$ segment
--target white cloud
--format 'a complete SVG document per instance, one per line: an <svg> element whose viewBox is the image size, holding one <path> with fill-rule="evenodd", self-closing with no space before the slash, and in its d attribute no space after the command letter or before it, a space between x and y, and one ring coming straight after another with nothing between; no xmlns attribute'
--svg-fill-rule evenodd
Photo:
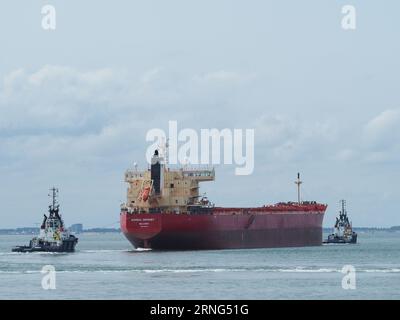
<svg viewBox="0 0 400 320"><path fill-rule="evenodd" d="M384 111L369 121L365 127L366 138L370 141L368 142L376 146L380 144L384 147L394 143L398 143L398 139L400 138L400 109L389 109Z"/></svg>
<svg viewBox="0 0 400 320"><path fill-rule="evenodd" d="M367 130L371 132L372 133L380 133L380 132L393 129L393 127L398 125L400 121L400 109L390 109L384 111L380 114L368 122L367 126Z"/></svg>
<svg viewBox="0 0 400 320"><path fill-rule="evenodd" d="M358 152L354 149L347 148L343 149L339 149L336 155L336 159L339 161L343 161L345 162L349 161L356 160L358 156Z"/></svg>
<svg viewBox="0 0 400 320"><path fill-rule="evenodd" d="M363 129L363 134L360 140L360 149L364 152L363 159L366 161L372 163L381 163L399 161L400 159L400 109L387 109L374 117L366 123Z"/></svg>
<svg viewBox="0 0 400 320"><path fill-rule="evenodd" d="M18 132L23 134L49 130L64 132L84 130L86 126L91 127L98 127L95 122L108 119L111 106L117 113L121 102L118 98L121 90L121 81L123 77L118 73L110 69L104 69L86 72L81 72L73 68L56 66L46 66L35 72L31 73L21 69L13 72L4 77L3 87L0 93L0 109L1 115L0 130Z"/></svg>
<svg viewBox="0 0 400 320"><path fill-rule="evenodd" d="M257 147L263 150L269 150L264 154L268 154L268 159L283 161L309 161L311 157L315 161L321 161L330 157L341 148L340 141L343 136L333 120L320 120L313 118L308 119L298 118L283 113L272 115L265 114L255 121L256 139Z"/></svg>
<svg viewBox="0 0 400 320"><path fill-rule="evenodd" d="M194 80L202 83L206 83L217 84L217 83L224 84L235 84L242 83L251 79L254 78L254 75L248 74L241 74L236 72L221 70L220 71L212 72L194 76Z"/></svg>
<svg viewBox="0 0 400 320"><path fill-rule="evenodd" d="M145 73L141 78L141 82L145 83L149 83L158 79L159 79L161 75L160 74L162 69L157 67L145 72Z"/></svg>
<svg viewBox="0 0 400 320"><path fill-rule="evenodd" d="M10 72L3 78L3 86L0 91L0 150L3 163L11 157L30 162L35 161L75 161L74 158L90 158L96 155L107 156L111 153L127 153L129 148L145 150L145 133L149 128L164 126L172 119L186 119L182 126L196 126L198 120L192 118L191 113L198 105L195 80L166 72L161 73L162 68L152 68L143 74L131 75L114 69L104 69L84 71L69 67L47 65L40 69L32 72L22 69ZM200 92L209 92L204 95L211 99L219 94L210 84L210 90L202 88ZM181 110L177 113L171 114L172 108ZM220 118L217 113L215 119ZM223 114L221 109L217 112Z"/></svg>

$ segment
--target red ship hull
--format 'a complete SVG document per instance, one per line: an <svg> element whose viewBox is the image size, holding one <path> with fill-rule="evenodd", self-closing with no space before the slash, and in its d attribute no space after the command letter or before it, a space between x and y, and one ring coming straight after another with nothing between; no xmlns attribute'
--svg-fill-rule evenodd
<svg viewBox="0 0 400 320"><path fill-rule="evenodd" d="M122 232L135 248L149 248L161 250L185 250L218 249L257 248L315 246L322 245L322 224L326 205L314 204L316 205L307 205L273 206L257 208L214 208L211 213L203 214L146 213L142 214L122 212L120 218Z"/></svg>

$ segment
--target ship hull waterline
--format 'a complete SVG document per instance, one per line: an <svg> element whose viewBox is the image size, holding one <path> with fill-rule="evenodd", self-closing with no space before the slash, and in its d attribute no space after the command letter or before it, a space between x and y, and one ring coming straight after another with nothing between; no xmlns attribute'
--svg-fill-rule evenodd
<svg viewBox="0 0 400 320"><path fill-rule="evenodd" d="M200 215L164 214L131 214L122 212L120 217L121 221L121 230L125 236L135 248L150 248L154 250L203 250L226 249L265 248L287 247L322 246L322 225L324 212L284 213L232 215L222 215L206 214Z"/></svg>

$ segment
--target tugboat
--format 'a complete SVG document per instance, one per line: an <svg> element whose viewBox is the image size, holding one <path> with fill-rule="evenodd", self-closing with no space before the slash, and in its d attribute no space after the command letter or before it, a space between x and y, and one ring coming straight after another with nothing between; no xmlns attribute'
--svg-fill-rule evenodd
<svg viewBox="0 0 400 320"><path fill-rule="evenodd" d="M342 199L342 209L340 212L339 217L336 218L336 222L334 228L334 232L328 236L328 239L324 241L324 243L347 244L349 243L354 245L357 241L357 233L352 230L352 225L348 218L347 214L346 205L346 201Z"/></svg>
<svg viewBox="0 0 400 320"><path fill-rule="evenodd" d="M64 227L64 223L59 213L59 204L57 203L58 189L53 187L51 190L52 203L49 207L49 216L44 215L44 219L40 229L39 235L31 240L28 246L18 246L13 248L11 252L73 252L78 241L78 238L73 235L67 230Z"/></svg>

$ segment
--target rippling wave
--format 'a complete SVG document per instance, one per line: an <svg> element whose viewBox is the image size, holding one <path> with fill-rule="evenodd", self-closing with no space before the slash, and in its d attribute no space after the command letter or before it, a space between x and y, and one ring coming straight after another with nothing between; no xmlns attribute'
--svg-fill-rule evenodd
<svg viewBox="0 0 400 320"><path fill-rule="evenodd" d="M259 268L255 269L243 268L198 268L176 269L121 269L117 270L109 269L87 270L83 269L71 270L57 270L57 273L63 274L64 273L126 273L135 272L152 274L153 273L201 273L208 272L212 273L227 272L260 272L305 273L341 273L341 269L329 268L318 268L314 269L310 268L299 267L295 268ZM357 272L366 273L400 273L400 268L389 268L385 269L356 269ZM4 270L0 270L0 274L31 274L40 273L40 270L28 270L22 271Z"/></svg>

